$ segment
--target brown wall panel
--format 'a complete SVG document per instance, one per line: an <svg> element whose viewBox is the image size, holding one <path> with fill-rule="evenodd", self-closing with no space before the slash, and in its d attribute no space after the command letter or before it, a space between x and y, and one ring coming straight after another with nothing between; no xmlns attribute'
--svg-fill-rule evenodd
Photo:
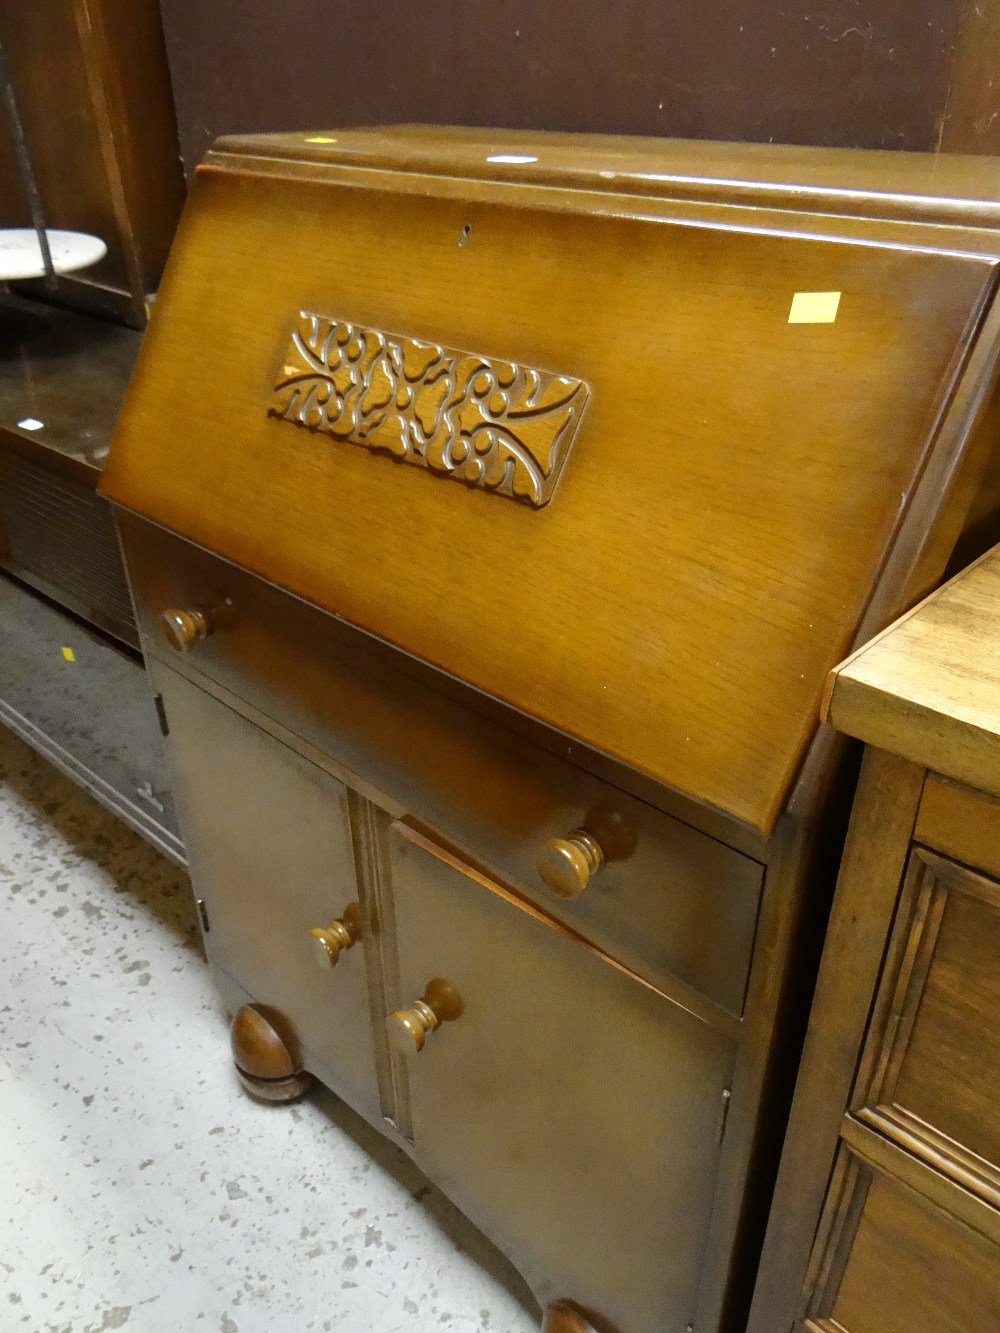
<svg viewBox="0 0 1000 1333"><path fill-rule="evenodd" d="M951 73L939 120L940 131L937 146L941 151L1000 154L1000 0L967 0Z"/></svg>
<svg viewBox="0 0 1000 1333"><path fill-rule="evenodd" d="M412 121L926 150L936 145L967 0L692 0L497 0L439 0L431 5L395 0L287 0L281 4L227 0L195 5L188 0L161 0L185 163L189 172L218 133Z"/></svg>
<svg viewBox="0 0 1000 1333"><path fill-rule="evenodd" d="M0 36L7 58L47 223L52 226L95 233L109 245L107 258L86 276L117 288L128 284L127 257L119 236L113 196L108 186L100 128L92 112L87 66L82 56L74 6L60 3L29 3L19 0L1 7ZM2 190L0 201L0 225L29 225L28 212L18 184L16 191Z"/></svg>
<svg viewBox="0 0 1000 1333"><path fill-rule="evenodd" d="M184 184L178 161L177 135L157 0L0 0L0 42L5 52L47 225L96 233L107 243L108 255L100 264L73 278L59 280L59 298L144 324L144 298L157 284L184 198ZM0 226L28 225L29 213L17 173L7 117L0 111Z"/></svg>

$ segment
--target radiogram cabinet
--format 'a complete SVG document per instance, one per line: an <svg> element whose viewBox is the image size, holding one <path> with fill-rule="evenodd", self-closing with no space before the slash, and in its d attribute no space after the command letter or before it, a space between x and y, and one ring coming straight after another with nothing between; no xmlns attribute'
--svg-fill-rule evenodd
<svg viewBox="0 0 1000 1333"><path fill-rule="evenodd" d="M166 727L206 950L230 1010L235 1063L254 1094L281 1101L319 1077L404 1148L513 1259L536 1292L551 1333L706 1333L742 1329L850 790L853 755L816 716L830 666L937 582L964 527L991 511L998 312L994 306L1000 231L991 164L977 160L407 127L220 140L197 174L102 482L115 503L144 645Z"/></svg>

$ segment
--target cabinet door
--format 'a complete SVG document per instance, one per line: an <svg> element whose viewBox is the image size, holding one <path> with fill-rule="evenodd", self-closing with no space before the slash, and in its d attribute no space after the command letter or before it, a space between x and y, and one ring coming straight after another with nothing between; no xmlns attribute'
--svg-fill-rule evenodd
<svg viewBox="0 0 1000 1333"><path fill-rule="evenodd" d="M1000 1326L1000 1247L995 1243L1000 1219L994 1210L970 1203L958 1187L944 1185L925 1167L907 1168L907 1184L870 1165L844 1146L835 1167L826 1216L819 1230L824 1244L813 1260L814 1285L805 1317L795 1328L803 1333L994 1333ZM953 1201L963 1218L946 1211ZM925 1184L936 1197L934 1202L923 1194Z"/></svg>
<svg viewBox="0 0 1000 1333"><path fill-rule="evenodd" d="M420 1161L468 1214L511 1255L542 1300L566 1296L594 1309L626 1333L682 1333L693 1318L717 1169L723 1108L732 1062L732 1048L721 1035L568 931L406 826L397 823L388 834L400 964L399 1005L410 1010L434 977L452 983L464 1005L461 1015L431 1031L408 1064L414 1144Z"/></svg>
<svg viewBox="0 0 1000 1333"><path fill-rule="evenodd" d="M996 1207L1000 1205L1000 1119L997 1114L997 1079L1000 1068L1000 963L1000 883L919 847L912 854L890 945L889 957L852 1107L855 1116Z"/></svg>
<svg viewBox="0 0 1000 1333"><path fill-rule="evenodd" d="M343 785L189 682L161 668L155 673L170 730L169 743L195 894L204 901L209 926L204 939L210 960L233 978L257 1001L276 1007L292 1023L311 1067L361 1109L375 1110L377 1102L364 951L362 944L341 951L336 967L325 963L309 930L326 927L358 899L347 793Z"/></svg>

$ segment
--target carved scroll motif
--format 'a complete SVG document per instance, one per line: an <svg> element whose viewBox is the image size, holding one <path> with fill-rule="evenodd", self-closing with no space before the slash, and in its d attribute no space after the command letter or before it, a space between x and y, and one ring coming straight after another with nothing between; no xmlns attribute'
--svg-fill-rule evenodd
<svg viewBox="0 0 1000 1333"><path fill-rule="evenodd" d="M432 471L540 507L550 499L586 406L589 390L582 381L367 328L303 311L298 315L268 414L335 438L377 450Z"/></svg>

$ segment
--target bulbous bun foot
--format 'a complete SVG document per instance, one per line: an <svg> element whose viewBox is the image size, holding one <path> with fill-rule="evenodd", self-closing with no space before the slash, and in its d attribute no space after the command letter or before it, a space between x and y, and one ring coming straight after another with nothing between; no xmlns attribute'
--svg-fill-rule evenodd
<svg viewBox="0 0 1000 1333"><path fill-rule="evenodd" d="M277 1104L294 1101L301 1097L312 1086L313 1076L305 1071L285 1078L272 1080L256 1078L245 1073L237 1066L236 1071L243 1088L256 1099Z"/></svg>
<svg viewBox="0 0 1000 1333"><path fill-rule="evenodd" d="M570 1302L560 1300L547 1307L544 1318L542 1333L617 1333L610 1324Z"/></svg>
<svg viewBox="0 0 1000 1333"><path fill-rule="evenodd" d="M236 1070L244 1089L257 1099L275 1103L291 1102L301 1096L312 1084L312 1075L304 1070L296 1038L291 1026L280 1012L268 1006L252 1004L241 1007L234 1017L231 1030L231 1047Z"/></svg>

